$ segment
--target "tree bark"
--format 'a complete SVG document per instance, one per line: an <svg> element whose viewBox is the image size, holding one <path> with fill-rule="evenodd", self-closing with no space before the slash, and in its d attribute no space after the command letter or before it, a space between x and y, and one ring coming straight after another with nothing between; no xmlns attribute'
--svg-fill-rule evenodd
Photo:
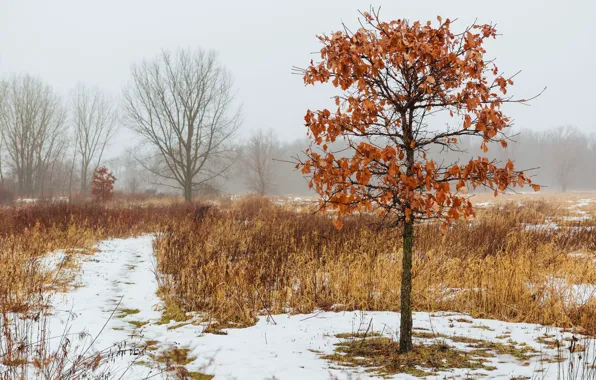
<svg viewBox="0 0 596 380"><path fill-rule="evenodd" d="M412 276L411 272L414 234L414 216L411 212L411 205L409 199L404 202L402 210L404 214L403 223L403 257L402 262L401 303L400 314L401 318L400 325L400 344L399 349L400 353L404 354L412 350L412 308L411 304L412 294ZM405 150L406 156L405 164L406 168L406 174L408 177L413 175L413 169L415 158L414 146L410 144L415 141L413 131L414 110L410 108L406 117L406 112L402 112L402 125L406 146Z"/></svg>
<svg viewBox="0 0 596 380"><path fill-rule="evenodd" d="M399 349L400 353L408 353L412 348L412 308L411 304L412 280L412 273L411 275L414 232L414 223L412 215L408 221L404 221L403 234L403 251L401 293L401 307L400 342Z"/></svg>
<svg viewBox="0 0 596 380"><path fill-rule="evenodd" d="M87 175L88 167L87 167L83 165L81 169L81 178L80 191L83 195L87 193L89 189L89 185Z"/></svg>
<svg viewBox="0 0 596 380"><path fill-rule="evenodd" d="M71 165L70 172L68 189L69 195L69 204L72 203L72 192L73 176L77 152L77 143L75 143L75 146Z"/></svg>
<svg viewBox="0 0 596 380"><path fill-rule="evenodd" d="M0 185L4 185L4 180L2 164L2 153L0 150ZM1 145L0 147L1 149Z"/></svg>
<svg viewBox="0 0 596 380"><path fill-rule="evenodd" d="M192 183L188 184L187 182L184 187L184 197L186 202L191 202L192 200Z"/></svg>

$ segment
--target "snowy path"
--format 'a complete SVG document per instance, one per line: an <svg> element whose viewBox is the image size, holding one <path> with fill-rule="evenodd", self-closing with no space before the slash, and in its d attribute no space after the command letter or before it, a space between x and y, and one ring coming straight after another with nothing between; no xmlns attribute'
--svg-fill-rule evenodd
<svg viewBox="0 0 596 380"><path fill-rule="evenodd" d="M136 320L159 319L162 313L155 310L160 301L155 293L157 286L153 271L152 236L143 236L131 239L116 239L103 241L97 245L99 252L90 256L83 256L77 287L71 292L57 296L54 302L55 310L49 321L50 336L59 336L66 331L78 353L86 352L87 356L95 352L106 352L110 359L109 368L110 378L139 379L153 375L149 369L140 365L129 366L138 357L129 349L141 344L142 340L135 326L129 322ZM139 309L138 313L121 318L121 310ZM57 347L61 341L54 340L52 346ZM86 333L84 337L76 336L82 332Z"/></svg>
<svg viewBox="0 0 596 380"><path fill-rule="evenodd" d="M335 334L365 331L372 318L372 329L389 336L398 328L399 314L390 312L352 312L338 313L326 312L307 315L274 315L272 321L264 316L254 327L226 330L228 335L202 334L203 326L190 324L172 329L177 323L157 324L161 317L160 301L156 294L157 285L154 274L154 260L151 235L136 238L107 240L98 245L99 252L91 256L84 256L81 266L80 287L56 299L54 313L50 318L51 336L60 336L66 327L71 335L84 331L89 334L82 340L72 338L74 347L79 344L79 351L90 353L102 351L110 357L110 378L135 379L166 377L144 365L131 365L135 360L152 361L146 357L140 358L129 350L119 351L125 341L127 347L155 339L162 350L169 346L188 347L194 360L186 366L188 370L214 374L216 379L329 379L335 376L340 379L355 378L353 369L331 369L334 365L320 358L320 353L333 353L334 345L341 341ZM440 333L444 335L484 339L505 344L511 340L520 344L524 343L542 352L550 351L535 340L547 332L560 338L572 336L557 329L547 329L538 325L509 323L492 320L473 319L466 315L444 313L440 314L414 313L414 327L419 331ZM461 369L442 373L442 377L464 378L472 374L483 374L488 378L510 378L516 376L536 377L536 370L543 369L540 378L556 378L557 364L541 364L538 357L531 359L529 366L508 355L500 355L490 361L498 369L491 371ZM466 349L466 343L454 343L459 349ZM360 378L374 378L360 370ZM119 302L119 311L113 312Z"/></svg>

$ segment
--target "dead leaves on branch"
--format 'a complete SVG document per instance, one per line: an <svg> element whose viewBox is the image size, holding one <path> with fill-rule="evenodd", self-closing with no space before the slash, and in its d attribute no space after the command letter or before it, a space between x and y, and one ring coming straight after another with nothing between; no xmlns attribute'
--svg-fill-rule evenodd
<svg viewBox="0 0 596 380"><path fill-rule="evenodd" d="M501 110L502 103L513 101L505 96L513 81L500 75L494 62L485 60L484 41L497 35L493 25L473 25L458 34L451 31L452 21L438 17L438 24L398 20L387 22L380 20L378 12L363 13L362 27L353 33L347 29L318 37L323 44L320 63L311 62L304 74L305 84L331 83L343 92L335 97L336 110L307 111L305 121L314 144L323 148L319 151L307 150L308 159L298 165L304 174L311 175L310 185L323 197L325 206L337 209L340 215L370 209L374 205L385 213L393 213L406 218L440 218L447 224L454 220L475 215L466 194L469 188L487 187L497 194L513 187L529 185L539 190L525 173L516 171L511 160L503 168L482 156L466 162L440 166L425 154L432 145L451 147L457 146L460 136L476 136L480 138L482 151L487 152L489 142L498 142L507 147L503 132L512 122ZM428 129L423 121L427 114L446 110L459 126L446 132L435 132ZM348 157L336 157L326 145L342 137L348 142L353 154ZM341 220L334 223L341 229Z"/></svg>

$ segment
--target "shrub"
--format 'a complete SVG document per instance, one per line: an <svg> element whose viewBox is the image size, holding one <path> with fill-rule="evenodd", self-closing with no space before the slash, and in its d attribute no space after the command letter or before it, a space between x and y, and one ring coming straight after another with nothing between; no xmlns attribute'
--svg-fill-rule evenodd
<svg viewBox="0 0 596 380"><path fill-rule="evenodd" d="M112 199L113 193L113 189L116 179L112 173L108 171L107 167L99 167L94 171L92 181L92 193L93 197L96 202L104 202Z"/></svg>

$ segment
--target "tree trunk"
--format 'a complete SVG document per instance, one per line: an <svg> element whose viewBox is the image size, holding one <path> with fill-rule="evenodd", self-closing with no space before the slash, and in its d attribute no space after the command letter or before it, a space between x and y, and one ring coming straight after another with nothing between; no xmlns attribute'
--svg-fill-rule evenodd
<svg viewBox="0 0 596 380"><path fill-rule="evenodd" d="M184 187L184 197L186 202L191 202L192 200L192 184L188 184L187 182Z"/></svg>
<svg viewBox="0 0 596 380"><path fill-rule="evenodd" d="M0 185L4 185L5 180L4 180L2 164L2 160L1 151L0 153Z"/></svg>
<svg viewBox="0 0 596 380"><path fill-rule="evenodd" d="M81 176L80 191L82 194L86 194L88 192L89 188L88 185L89 187L87 176L87 168L83 168L85 167L83 165L81 171Z"/></svg>
<svg viewBox="0 0 596 380"><path fill-rule="evenodd" d="M412 293L412 260L414 233L414 215L410 212L409 218L406 212L410 211L411 204L409 200L404 203L403 214L404 212L403 241L402 278L401 287L401 304L400 313L401 317L400 326L400 344L399 349L400 353L405 354L412 350ZM406 175L409 177L413 175L414 157L414 138L412 126L414 118L414 111L411 107L406 118L406 112L402 113L403 132L406 139L406 162Z"/></svg>
<svg viewBox="0 0 596 380"><path fill-rule="evenodd" d="M69 183L68 187L69 197L69 203L72 203L72 190L73 176L77 151L77 145L75 142L75 147L73 155L73 157L70 170Z"/></svg>
<svg viewBox="0 0 596 380"><path fill-rule="evenodd" d="M414 236L414 225L413 216L410 216L410 221L404 221L403 234L403 251L401 293L401 313L400 336L400 342L399 349L400 353L408 353L412 348L412 309L411 305L412 279L412 275L411 271L412 267L413 240Z"/></svg>

